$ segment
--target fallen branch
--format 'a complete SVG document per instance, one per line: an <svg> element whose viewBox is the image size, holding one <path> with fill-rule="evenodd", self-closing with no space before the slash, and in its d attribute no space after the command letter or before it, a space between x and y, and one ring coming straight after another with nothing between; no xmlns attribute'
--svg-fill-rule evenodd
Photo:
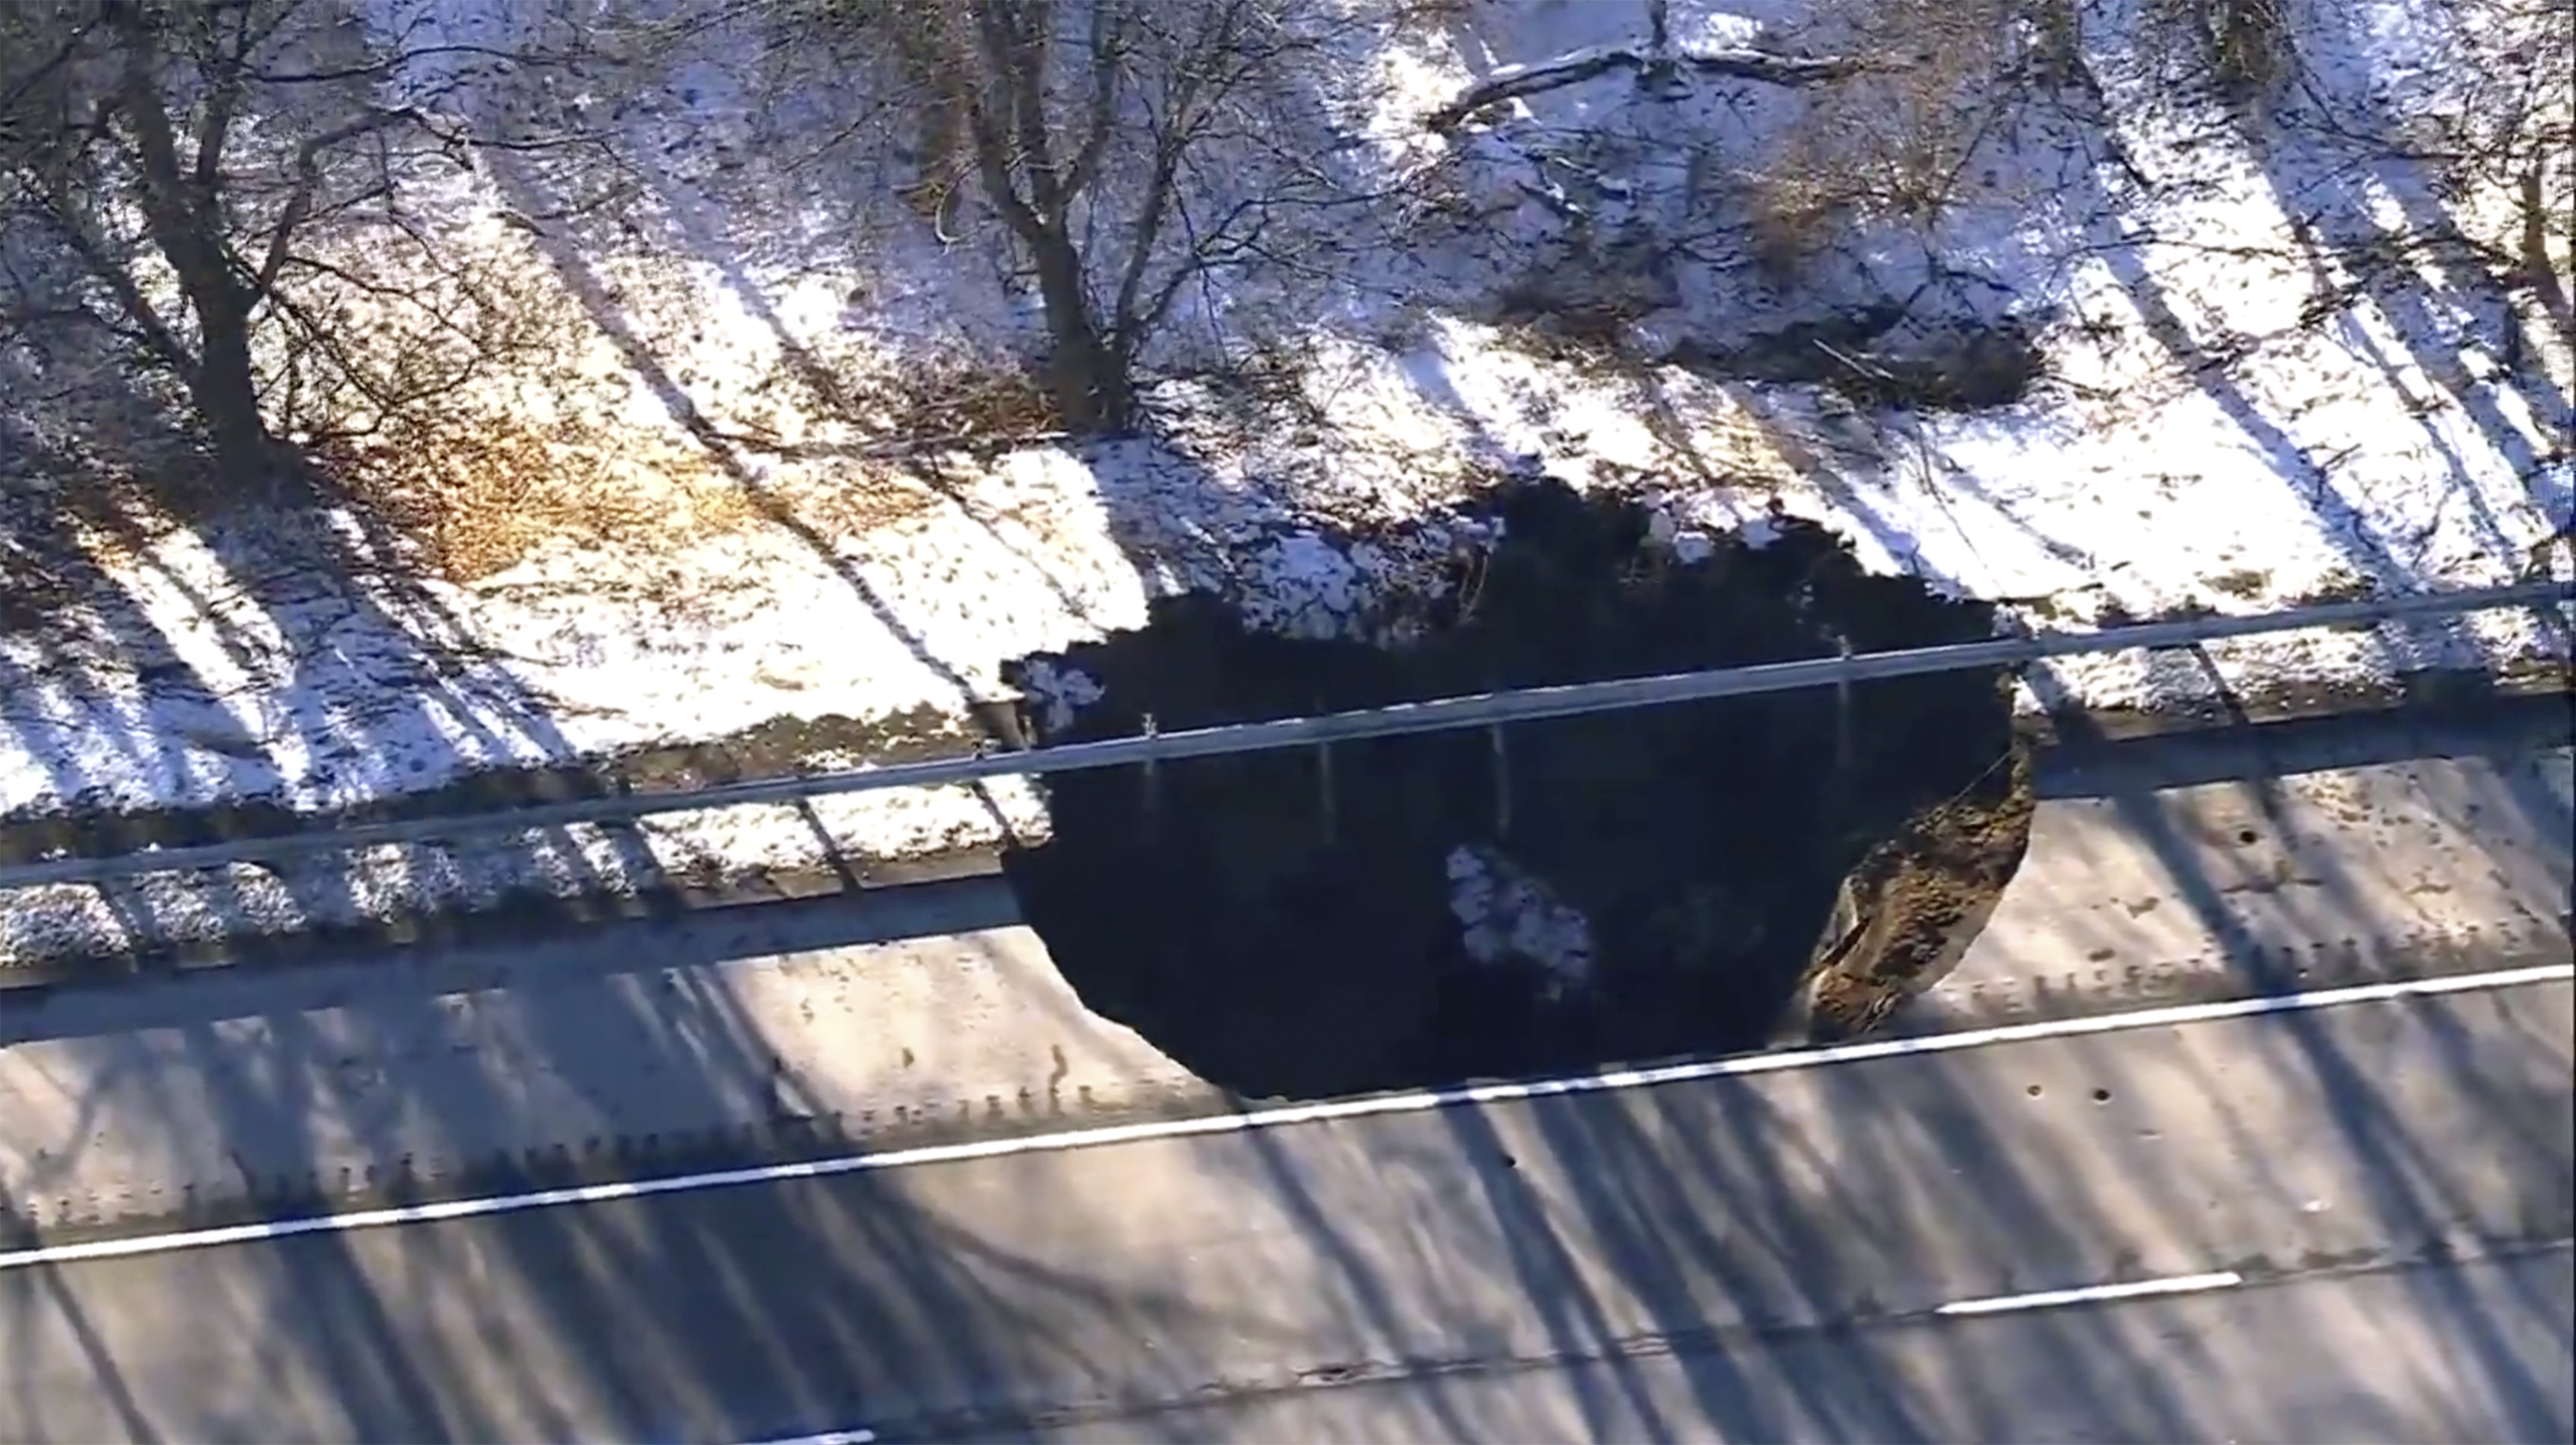
<svg viewBox="0 0 2576 1445"><path fill-rule="evenodd" d="M1854 58L1805 56L1739 46L1673 51L1614 44L1575 51L1549 60L1501 68L1425 118L1426 127L1437 133L1450 133L1476 112L1505 102L1590 80L1615 70L1647 73L1660 68L1684 68L1715 77L1790 87L1844 79L1868 67Z"/></svg>
<svg viewBox="0 0 2576 1445"><path fill-rule="evenodd" d="M1021 448L1065 444L1079 439L1074 432L1060 430L990 433L961 432L912 437L844 442L789 442L774 436L710 428L707 434L717 441L790 462L833 460L904 461L948 450L970 453L1005 452Z"/></svg>

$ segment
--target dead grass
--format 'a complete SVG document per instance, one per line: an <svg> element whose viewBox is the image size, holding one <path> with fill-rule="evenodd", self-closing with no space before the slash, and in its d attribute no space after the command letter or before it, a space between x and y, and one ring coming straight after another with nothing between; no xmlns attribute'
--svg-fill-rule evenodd
<svg viewBox="0 0 2576 1445"><path fill-rule="evenodd" d="M1592 289L1571 293L1543 276L1505 287L1496 298L1490 316L1497 340L1511 349L1536 360L1564 367L1584 380L1632 385L1645 368L1642 359L1633 354L1632 327L1659 309L1659 299L1649 295Z"/></svg>
<svg viewBox="0 0 2576 1445"><path fill-rule="evenodd" d="M853 537L884 528L905 525L953 503L953 485L943 483L932 465L916 462L869 462L821 471L809 471L790 475L766 491L762 513L772 521L797 525L827 537Z"/></svg>
<svg viewBox="0 0 2576 1445"><path fill-rule="evenodd" d="M2213 575L2207 579L2207 585L2214 590L2244 601L2251 601L2261 596L2270 586L2270 573L2259 569L2239 568Z"/></svg>
<svg viewBox="0 0 2576 1445"><path fill-rule="evenodd" d="M1855 218L1848 185L1833 176L1785 166L1750 177L1747 192L1750 204L1749 237L1753 258L1764 274L1775 279L1793 278L1826 253Z"/></svg>
<svg viewBox="0 0 2576 1445"><path fill-rule="evenodd" d="M892 456L874 457L868 445L792 457L776 482L753 489L701 441L502 413L399 420L368 436L325 443L309 457L330 488L388 535L399 565L422 575L466 585L500 574L553 546L608 548L642 556L663 555L715 537L781 524L843 537L914 519L942 505L941 490L908 466L901 443L912 440L966 447L1051 433L1060 419L1043 389L1017 370L937 364L912 369L848 408L865 416ZM170 466L148 475L102 465L83 467L77 479L13 478L0 495L0 620L37 618L70 602L75 560L111 568L136 558L174 529L242 519L242 499L225 494L202 467Z"/></svg>
<svg viewBox="0 0 2576 1445"><path fill-rule="evenodd" d="M1064 429L1064 416L1051 393L1029 369L1013 365L998 366L959 359L940 359L908 365L896 376L880 384L851 411L890 437L985 442L1052 435Z"/></svg>
<svg viewBox="0 0 2576 1445"><path fill-rule="evenodd" d="M635 445L577 425L544 426L509 417L486 417L468 423L404 426L378 438L333 445L318 460L346 495L414 554L408 560L435 575L461 584L492 576L557 542L659 551L758 523L751 497L711 464L670 448L652 457L635 456Z"/></svg>

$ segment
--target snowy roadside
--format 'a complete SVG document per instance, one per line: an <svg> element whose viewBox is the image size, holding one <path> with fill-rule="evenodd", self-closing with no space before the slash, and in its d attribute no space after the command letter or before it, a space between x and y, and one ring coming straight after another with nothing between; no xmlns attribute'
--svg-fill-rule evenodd
<svg viewBox="0 0 2576 1445"><path fill-rule="evenodd" d="M354 526L336 578L192 531L62 536L47 497L0 521L0 862L287 827L355 811L476 811L628 776L640 786L828 769L972 746L974 704L1003 695L1005 662L1141 622L1153 594L1209 588L1268 626L1319 635L1367 628L1385 602L1431 583L1437 518L1499 469L1539 467L1581 486L1650 492L1688 529L1756 528L1774 505L1845 531L1874 570L1914 572L2041 629L2280 608L2305 601L2570 575L2566 549L2541 546L2576 519L2576 366L2550 326L2419 256L2362 268L2316 238L2408 216L2402 175L2347 196L2350 156L2253 159L2190 129L2128 128L2115 181L2082 125L2033 126L1931 237L1858 225L1792 296L1734 262L1677 264L1652 248L1701 206L1696 155L1746 144L1743 96L1646 99L1621 75L1550 91L1457 138L1440 174L1456 215L1324 299L1257 275L1200 321L1290 360L1252 411L1220 378L1239 353L1163 355L1156 442L899 460L865 456L883 421L800 409L791 373L811 360L860 379L1025 348L1028 300L961 249L888 230L862 259L829 247L833 226L730 191L748 165L719 65L618 110L656 197L614 243L564 231L535 241L494 217L542 212L544 176L497 167L454 195L464 239L546 304L565 372L494 387L457 426L515 438L549 417L545 444L439 476L483 528L511 534L486 565L430 567L454 518L417 528L426 553L389 552ZM0 897L0 964L177 948L558 900L812 889L845 867L961 856L1046 829L1038 790L1012 783L663 818L644 825ZM2493 613L2452 625L2248 638L2194 657L2113 655L2054 664L2021 704L2134 718L2390 700L2421 675L2563 676L2564 621ZM1392 171L1429 144L1419 118L1491 68L1619 40L1635 23L1627 5L1483 7L1484 58L1398 36L1368 87ZM1824 353L1849 372L1953 372L1996 337L2020 338L2040 364L2028 389L1970 409L1854 400L1850 388L1769 374ZM1675 3L1677 34L1734 35L1715 7ZM2393 1L2358 10L2384 38L2413 12ZM1554 335L1555 321L1604 314L1611 334ZM417 0L414 8L494 15L469 0ZM2515 320L2541 341L2506 363ZM2380 55L2355 75L2406 77ZM1915 309L1857 325L1893 298Z"/></svg>
<svg viewBox="0 0 2576 1445"><path fill-rule="evenodd" d="M173 531L115 574L116 611L0 638L0 843L12 860L297 828L336 810L480 812L624 774L646 787L830 769L974 747L973 701L1005 695L1004 662L1140 622L1153 593L1213 588L1265 625L1319 636L1367 626L1380 601L1428 584L1444 539L1416 529L1410 546L1339 546L1327 537L1405 532L1473 493L1478 473L1454 458L1508 456L1586 485L1648 490L1689 530L1757 530L1773 503L1844 530L1875 570L1910 570L2009 606L2022 626L2073 629L2206 611L2239 615L2392 589L2505 585L2566 513L2567 464L2526 481L2454 411L2404 417L2409 433L2352 454L2329 517L2271 474L2196 389L2118 408L2061 394L1970 417L1868 416L1818 388L1719 384L1674 368L1654 376L1661 406L1638 408L1633 379L1531 355L1497 330L1453 322L1408 354L1318 348L1307 385L1330 394L1337 430L1256 440L1190 423L1197 396L1169 388L1170 444L1024 451L946 466L905 518L846 530L745 529L642 559L566 544L470 586L414 579L380 592L317 584L300 606L245 587L197 534ZM416 919L685 896L702 901L826 892L892 864L959 858L1046 833L1041 793L1016 779L985 787L874 793L437 848L402 848L110 885L15 890L0 917L0 951L15 968L134 953L223 954L289 934L412 932ZM2052 663L2019 698L2026 714L2076 707L2123 729L2141 719L2386 703L2425 675L2564 676L2567 642L2547 617L2490 613L2450 625L2280 635L2214 644L2202 656L2114 654ZM2332 363L2349 352L2307 339L2238 362L2251 387L2299 390L2300 425L2358 432L2389 405Z"/></svg>
<svg viewBox="0 0 2576 1445"><path fill-rule="evenodd" d="M1061 525L1062 510L1115 464L1172 525L1162 535L1118 538L1155 570L1096 566L1087 610L1058 572L997 548L972 593L989 611L925 611L970 681L943 709L927 666L904 678L888 630L872 634L820 571L797 593L782 555L755 564L765 583L694 632L606 631L596 614L555 603L556 647L578 664L547 674L524 643L482 661L496 676L405 688L376 680L405 656L342 607L322 607L308 634L275 633L268 656L297 659L302 680L233 674L230 687L195 696L151 682L147 655L121 700L92 693L77 728L25 705L63 691L14 692L6 706L14 822L0 823L13 862L98 850L101 836L164 844L309 827L334 807L372 816L479 811L573 792L567 778L625 776L650 789L959 753L977 745L965 696L1002 693L1001 661L1141 619L1149 588L1219 587L1271 626L1320 634L1360 626L1374 601L1423 580L1437 535L1413 549L1333 546L1318 527L1331 519L1251 506L1252 486L1208 487L1178 461L1134 447L1082 463L1053 448L1006 457L986 477L1035 512L1059 506L1050 561L1114 555L1105 530L1083 535ZM654 818L626 828L579 827L437 847L382 848L111 884L14 890L0 919L0 952L30 980L50 964L139 953L221 958L297 935L409 937L461 917L567 918L672 901L698 906L818 893L968 863L1007 841L1047 837L1042 791L1013 778L975 788L909 789ZM2449 626L2278 635L2211 645L2204 657L2112 655L2053 663L2017 699L2032 725L2071 705L2110 731L2391 703L2430 676L2564 683L2566 644L2541 618L2497 614ZM2284 597L2229 576L2172 601L2096 586L2058 591L2011 612L2025 626L2062 629L2204 609L2238 614L2351 594L2331 545L2306 558L2278 548L2269 557L2322 574ZM1667 494L1686 527L1755 529L1769 497L1852 526L1852 518L1774 459L1770 487ZM958 564L993 530L961 513L862 565L893 592L926 556ZM215 650L221 614L200 632L173 620L161 677L190 668L201 678L243 649ZM462 594L453 600L475 636L528 636L533 612ZM484 699L504 685L543 700L549 745ZM109 780L88 795L99 810L45 808L47 778ZM724 737L765 745L678 749L658 771L632 766L656 744ZM1846 506L1905 519L1902 488L1844 492ZM1966 534L1955 505L1924 498L1965 555L1999 536ZM2496 585L2512 574L2466 567L2433 585ZM476 754L457 743L469 727L520 750ZM749 571L739 539L705 566ZM271 719L263 746L245 747L245 715ZM2189 534L2228 557L2231 539L2203 528ZM1731 473L1750 477L1761 460L1740 445ZM158 574L188 589L184 554ZM777 729L802 706L828 720ZM311 671L317 653L346 671Z"/></svg>

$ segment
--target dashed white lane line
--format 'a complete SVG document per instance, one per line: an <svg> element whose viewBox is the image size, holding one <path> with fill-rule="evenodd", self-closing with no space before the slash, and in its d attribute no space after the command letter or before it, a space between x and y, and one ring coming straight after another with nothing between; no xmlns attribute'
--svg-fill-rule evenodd
<svg viewBox="0 0 2576 1445"><path fill-rule="evenodd" d="M1993 1315L2066 1306L2215 1291L2239 1287L2245 1283L2243 1276L2233 1270L2149 1280L1956 1301L1936 1307L1935 1315L1957 1317Z"/></svg>
<svg viewBox="0 0 2576 1445"><path fill-rule="evenodd" d="M2247 1280L2237 1271L2221 1271L2138 1281L1968 1299L1937 1306L1932 1314L1945 1317L1990 1316L2053 1308L2215 1292L2242 1287ZM762 1441L755 1445L874 1445L876 1433L863 1427Z"/></svg>
<svg viewBox="0 0 2576 1445"><path fill-rule="evenodd" d="M35 1247L0 1253L0 1272L394 1226L431 1223L877 1171L1150 1141L1239 1134L1311 1124L1430 1112L1448 1108L1559 1098L1956 1052L2010 1043L2117 1033L2576 980L2576 962L2330 989L2289 995L2169 1007L1548 1079L1355 1098L1210 1116L1093 1128L631 1181L622 1181Z"/></svg>

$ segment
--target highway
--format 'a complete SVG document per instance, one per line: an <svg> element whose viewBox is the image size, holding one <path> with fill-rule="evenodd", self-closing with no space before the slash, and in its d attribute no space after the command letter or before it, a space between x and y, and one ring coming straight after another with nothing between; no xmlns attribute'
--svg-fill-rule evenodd
<svg viewBox="0 0 2576 1445"><path fill-rule="evenodd" d="M2490 1263L2402 1267L2236 1292L2141 1300L2070 1312L2034 1313L1454 1376L1429 1387L1409 1382L1284 1392L1157 1414L1071 1421L989 1437L1056 1442L1417 1442L1473 1440L1970 1442L2369 1441L2377 1445L2456 1445L2465 1441L2563 1441L2569 1437L2571 1372L2564 1325L2543 1313L2570 1300L2576 1256L2562 1249ZM2461 1361L2461 1341L2475 1341L2476 1360Z"/></svg>
<svg viewBox="0 0 2576 1445"><path fill-rule="evenodd" d="M0 1441L756 1441L808 1438L1483 1441L1508 1439L2565 1440L2576 1431L2576 1284L2565 1247L2576 1234L2576 996L2563 967L2379 996L2168 1013L2141 1027L2075 1019L1715 1070L1663 1085L1403 1099L1244 1127L1174 1118L1109 1140L1011 1140L817 1178L777 1176L651 1195L605 1190L559 1207L457 1206L452 1216L296 1233L258 1226L217 1242L133 1235L0 1257ZM2107 1302L2085 1296L2105 1285L2189 1290Z"/></svg>

